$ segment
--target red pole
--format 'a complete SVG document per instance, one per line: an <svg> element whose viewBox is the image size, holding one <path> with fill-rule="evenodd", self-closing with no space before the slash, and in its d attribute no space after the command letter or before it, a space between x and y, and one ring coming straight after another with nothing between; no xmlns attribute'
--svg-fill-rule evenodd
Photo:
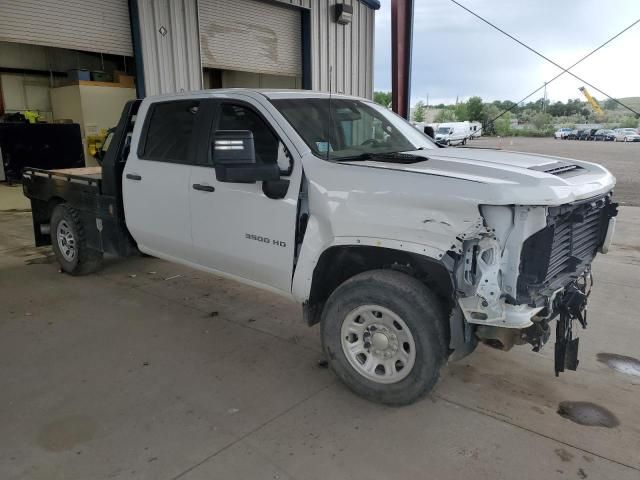
<svg viewBox="0 0 640 480"><path fill-rule="evenodd" d="M411 61L412 41L413 10L414 0L392 0L391 5L391 24L392 74L392 110L401 116L408 119L409 115Z"/></svg>

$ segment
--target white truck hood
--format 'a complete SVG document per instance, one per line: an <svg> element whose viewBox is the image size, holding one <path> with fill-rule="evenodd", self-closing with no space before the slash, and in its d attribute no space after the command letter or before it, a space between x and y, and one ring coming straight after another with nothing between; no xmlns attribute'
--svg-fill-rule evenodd
<svg viewBox="0 0 640 480"><path fill-rule="evenodd" d="M444 149L423 150L406 153L426 158L424 162L407 164L373 161L357 162L370 167L460 179L489 186L494 190L502 192L496 200L497 204L510 203L549 205L572 202L606 193L615 187L615 177L605 168L597 164L576 160L551 156L493 149L471 148L442 148Z"/></svg>

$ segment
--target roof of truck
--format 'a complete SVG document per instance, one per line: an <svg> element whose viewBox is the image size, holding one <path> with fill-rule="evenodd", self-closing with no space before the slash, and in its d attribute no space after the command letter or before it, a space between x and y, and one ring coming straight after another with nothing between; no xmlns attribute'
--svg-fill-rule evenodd
<svg viewBox="0 0 640 480"><path fill-rule="evenodd" d="M173 93L148 97L152 101L159 101L163 99L181 97L200 97L209 95L213 96L217 94L246 94L250 96L261 95L269 99L319 98L329 98L329 93L311 90L291 89L259 89L237 88L227 88L223 89L213 89L185 92ZM361 99L361 97L354 96L337 93L332 93L331 98L338 98Z"/></svg>

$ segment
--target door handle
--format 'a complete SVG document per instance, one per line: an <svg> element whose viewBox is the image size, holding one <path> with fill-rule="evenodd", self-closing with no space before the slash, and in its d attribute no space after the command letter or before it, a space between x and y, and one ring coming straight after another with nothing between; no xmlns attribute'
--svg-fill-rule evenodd
<svg viewBox="0 0 640 480"><path fill-rule="evenodd" d="M199 191L208 192L214 192L215 190L215 188L213 186L201 184L193 184L192 188Z"/></svg>
<svg viewBox="0 0 640 480"><path fill-rule="evenodd" d="M140 175L136 174L126 174L126 178L132 180L139 181L143 178Z"/></svg>

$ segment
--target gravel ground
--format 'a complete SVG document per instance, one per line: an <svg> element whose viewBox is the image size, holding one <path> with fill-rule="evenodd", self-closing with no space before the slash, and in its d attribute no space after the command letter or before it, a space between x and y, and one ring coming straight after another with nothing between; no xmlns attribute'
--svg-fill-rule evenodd
<svg viewBox="0 0 640 480"><path fill-rule="evenodd" d="M601 164L610 170L617 178L617 185L615 193L616 200L622 205L640 206L640 143L602 142L563 140L555 140L551 138L508 137L504 138L487 137L472 141L470 145L476 147L486 147L551 155L582 160Z"/></svg>

